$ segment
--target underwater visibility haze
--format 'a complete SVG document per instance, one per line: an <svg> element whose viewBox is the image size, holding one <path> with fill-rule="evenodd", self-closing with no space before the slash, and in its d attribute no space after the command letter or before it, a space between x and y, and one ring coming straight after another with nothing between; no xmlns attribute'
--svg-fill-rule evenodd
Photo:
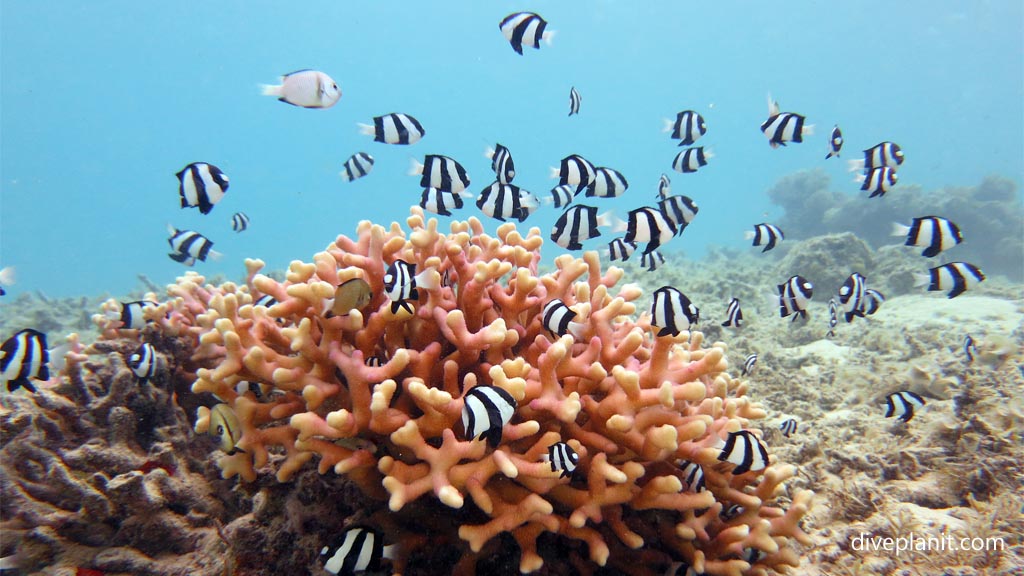
<svg viewBox="0 0 1024 576"><path fill-rule="evenodd" d="M1016 1L701 3L661 1L98 2L0 1L0 575L258 576L287 574L744 576L751 575L1021 575L1024 567L1024 4Z"/></svg>

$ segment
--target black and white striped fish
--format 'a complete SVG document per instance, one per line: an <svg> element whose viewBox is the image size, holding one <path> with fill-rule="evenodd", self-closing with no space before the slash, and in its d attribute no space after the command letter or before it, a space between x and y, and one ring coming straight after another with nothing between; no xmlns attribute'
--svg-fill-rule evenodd
<svg viewBox="0 0 1024 576"><path fill-rule="evenodd" d="M866 281L865 277L858 273L854 272L846 279L839 289L838 294L839 302L843 305L845 312L845 320L849 324L855 316L864 317L866 308L866 300L865 295L866 285Z"/></svg>
<svg viewBox="0 0 1024 576"><path fill-rule="evenodd" d="M495 181L481 191L477 199L476 205L485 214L501 221L511 218L523 221L529 214L522 205L523 196L522 191L518 186L511 184L505 184Z"/></svg>
<svg viewBox="0 0 1024 576"><path fill-rule="evenodd" d="M366 152L358 152L348 158L343 165L344 170L340 174L341 178L346 181L352 181L367 175L372 170L374 163L374 158Z"/></svg>
<svg viewBox="0 0 1024 576"><path fill-rule="evenodd" d="M746 357L744 361L743 366L741 373L741 377L751 375L756 367L758 359L758 353L752 353Z"/></svg>
<svg viewBox="0 0 1024 576"><path fill-rule="evenodd" d="M396 314L401 307L412 313L413 309L408 300L417 300L419 296L418 288L422 287L427 290L435 290L439 288L439 278L435 276L433 268L428 269L417 275L415 265L399 259L389 265L383 279L385 293L391 300L391 313Z"/></svg>
<svg viewBox="0 0 1024 576"><path fill-rule="evenodd" d="M651 313L651 326L660 329L657 333L659 337L668 335L677 336L681 333L684 319L687 323L687 328L699 322L699 309L679 290L670 286L664 286L655 290Z"/></svg>
<svg viewBox="0 0 1024 576"><path fill-rule="evenodd" d="M891 168L895 171L905 160L904 154L900 146L892 142L886 141L878 144L871 148L864 150L864 157L861 159L850 160L848 164L850 172L857 171L861 171L867 173L876 168L887 167Z"/></svg>
<svg viewBox="0 0 1024 576"><path fill-rule="evenodd" d="M240 396L247 394L252 394L256 399L261 399L270 395L273 390L273 386L272 385L245 380L241 380L236 384L235 389L236 393Z"/></svg>
<svg viewBox="0 0 1024 576"><path fill-rule="evenodd" d="M721 325L724 327L741 327L741 322L743 317L739 299L735 297L733 297L728 304L727 309L727 318Z"/></svg>
<svg viewBox="0 0 1024 576"><path fill-rule="evenodd" d="M973 264L958 261L931 268L927 274L915 274L915 286L928 286L927 291L943 291L948 290L947 297L951 299L960 295L977 283L983 282L986 278L983 272Z"/></svg>
<svg viewBox="0 0 1024 576"><path fill-rule="evenodd" d="M890 394L886 396L886 410L885 417L891 417L895 414L898 419L908 423L913 417L915 413L915 407L919 408L924 406L925 402L923 398L914 392L907 390L902 390Z"/></svg>
<svg viewBox="0 0 1024 576"><path fill-rule="evenodd" d="M872 315L879 310L882 304L886 300L883 294L877 290L872 288L867 288L865 291L865 306L864 311L866 315Z"/></svg>
<svg viewBox="0 0 1024 576"><path fill-rule="evenodd" d="M580 106L581 102L581 98L577 90L573 87L571 87L570 94L570 111L568 115L571 116L579 113Z"/></svg>
<svg viewBox="0 0 1024 576"><path fill-rule="evenodd" d="M556 208L561 208L569 205L575 197L575 187L567 184L554 187L551 191L551 196L548 200L548 203L553 203Z"/></svg>
<svg viewBox="0 0 1024 576"><path fill-rule="evenodd" d="M405 145L415 144L425 135L425 131L420 123L412 116L402 113L391 113L386 115L373 118L373 125L359 124L360 132L365 135L373 135L375 141L388 144Z"/></svg>
<svg viewBox="0 0 1024 576"><path fill-rule="evenodd" d="M732 472L736 476L750 471L757 471L765 469L768 465L769 459L766 447L754 433L748 430L743 430L736 432L729 432L725 445L718 457L718 461L725 461L736 465Z"/></svg>
<svg viewBox="0 0 1024 576"><path fill-rule="evenodd" d="M702 467L697 463L686 461L679 461L679 465L683 473L687 491L693 493L699 493L706 490L705 481L705 476Z"/></svg>
<svg viewBox="0 0 1024 576"><path fill-rule="evenodd" d="M684 149L677 154L673 162L673 169L678 172L683 173L694 173L702 167L707 165L707 160L715 156L710 150L706 150L702 147L692 147Z"/></svg>
<svg viewBox="0 0 1024 576"><path fill-rule="evenodd" d="M657 199L663 199L668 198L671 194L671 183L670 179L667 175L663 173L659 179L658 190L658 194Z"/></svg>
<svg viewBox="0 0 1024 576"><path fill-rule="evenodd" d="M0 347L0 377L6 385L8 391L12 392L21 387L33 393L37 390L30 379L46 381L50 378L49 370L50 352L47 348L47 339L45 334L34 329L24 329L19 331L5 341Z"/></svg>
<svg viewBox="0 0 1024 576"><path fill-rule="evenodd" d="M619 172L613 169L605 167L600 167L595 169L595 173L593 178L586 188L586 197L611 198L621 196L628 188L628 182L624 176Z"/></svg>
<svg viewBox="0 0 1024 576"><path fill-rule="evenodd" d="M974 358L974 354L977 353L977 348L975 342L973 338L970 334L966 334L964 338L963 343L963 349L965 356L965 360L968 364L973 362Z"/></svg>
<svg viewBox="0 0 1024 576"><path fill-rule="evenodd" d="M626 242L621 238L616 238L609 242L608 248L606 253L609 261L627 261L638 245L634 242Z"/></svg>
<svg viewBox="0 0 1024 576"><path fill-rule="evenodd" d="M510 43L512 47L518 54L523 55L523 45L539 49L542 39L549 47L555 32L547 29L547 22L537 14L530 12L517 12L509 15L502 20L499 27L505 37Z"/></svg>
<svg viewBox="0 0 1024 576"><path fill-rule="evenodd" d="M789 278L786 283L777 286L779 296L780 316L783 317L794 315L793 320L798 316L807 318L806 308L809 301L813 295L813 284L801 276L796 275Z"/></svg>
<svg viewBox="0 0 1024 576"><path fill-rule="evenodd" d="M787 438L792 434L797 432L798 424L796 420L792 418L790 418L781 423L780 429Z"/></svg>
<svg viewBox="0 0 1024 576"><path fill-rule="evenodd" d="M497 181L503 184L510 184L515 176L515 168L513 159L509 149L497 142L494 149L488 148L485 152L485 157L491 160L491 167L496 175Z"/></svg>
<svg viewBox="0 0 1024 576"><path fill-rule="evenodd" d="M613 215L610 211L599 215L597 207L579 204L569 206L560 216L552 229L551 238L556 244L569 250L579 250L583 247L581 242L600 236L599 227L612 226L615 220Z"/></svg>
<svg viewBox="0 0 1024 576"><path fill-rule="evenodd" d="M241 212L236 212L232 217L232 227L233 231L237 232L241 232L246 230L250 221L249 217L245 213Z"/></svg>
<svg viewBox="0 0 1024 576"><path fill-rule="evenodd" d="M648 252L646 251L641 253L641 258L640 263L641 267L646 269L651 272L656 271L659 266L665 263L665 258L661 252L657 250Z"/></svg>
<svg viewBox="0 0 1024 576"><path fill-rule="evenodd" d="M769 97L769 118L761 126L761 130L769 140L769 144L773 148L784 146L789 142L801 143L804 136L813 135L813 125L806 125L804 116L790 112L781 112L778 103Z"/></svg>
<svg viewBox="0 0 1024 576"><path fill-rule="evenodd" d="M575 322L576 312L562 301L558 299L554 299L544 305L542 312L542 322L545 329L558 336L563 336L567 334L571 334L575 340L582 340L585 327L583 323Z"/></svg>
<svg viewBox="0 0 1024 576"><path fill-rule="evenodd" d="M381 559L386 558L392 558L394 545L384 546L384 538L382 533L374 529L363 527L352 527L347 530L330 544L322 547L320 554L326 572L341 576L352 576L366 572L376 572L381 570Z"/></svg>
<svg viewBox="0 0 1024 576"><path fill-rule="evenodd" d="M564 442L558 442L548 447L548 453L542 456L542 460L550 463L552 472L560 472L560 478L570 477L577 467L579 460L579 456L573 448Z"/></svg>
<svg viewBox="0 0 1024 576"><path fill-rule="evenodd" d="M723 509L719 514L720 519L724 522L728 522L745 512L745 508L737 504L733 503L723 508Z"/></svg>
<svg viewBox="0 0 1024 576"><path fill-rule="evenodd" d="M264 294L258 298L253 302L253 307L260 306L269 308L277 304L278 302L274 297L268 294Z"/></svg>
<svg viewBox="0 0 1024 576"><path fill-rule="evenodd" d="M208 214L213 208L224 196L229 186L229 179L217 166L203 162L190 163L175 175L179 181L179 192L182 208L193 207L198 207L202 214Z"/></svg>
<svg viewBox="0 0 1024 576"><path fill-rule="evenodd" d="M222 255L212 249L214 243L198 232L187 230L179 230L169 224L167 228L170 235L168 242L172 249L168 256L173 260L191 267L197 261L205 261L208 257L218 261Z"/></svg>
<svg viewBox="0 0 1024 576"><path fill-rule="evenodd" d="M675 224L663 214L661 210L653 207L645 206L629 212L626 224L624 240L628 242L648 242L643 253L649 253L671 240L677 231Z"/></svg>
<svg viewBox="0 0 1024 576"><path fill-rule="evenodd" d="M834 337L835 335L834 329L838 324L838 317L839 319L838 310L839 308L838 303L834 298L830 298L828 306L829 308L829 329L825 336L830 337Z"/></svg>
<svg viewBox="0 0 1024 576"><path fill-rule="evenodd" d="M466 440L485 439L492 448L497 447L501 440L503 426L510 421L518 404L510 393L499 387L487 385L479 385L466 392L464 400L464 405L462 411L462 421Z"/></svg>
<svg viewBox="0 0 1024 576"><path fill-rule="evenodd" d="M825 158L826 159L833 157L839 157L843 142L842 134L840 128L836 125L831 132L829 144L829 151Z"/></svg>
<svg viewBox="0 0 1024 576"><path fill-rule="evenodd" d="M762 252L763 253L774 248L779 241L784 240L784 235L781 229L772 224L764 223L755 224L753 231L747 231L744 237L748 240L753 240L752 246L759 246L764 245Z"/></svg>
<svg viewBox="0 0 1024 576"><path fill-rule="evenodd" d="M114 311L107 312L106 316L111 319L115 319L121 322L119 329L128 329L141 330L150 320L146 320L144 312L145 308L157 306L157 302L143 300L139 301L124 302L120 303L121 309L119 313Z"/></svg>
<svg viewBox="0 0 1024 576"><path fill-rule="evenodd" d="M955 246L963 241L961 231L957 224L945 218L937 216L925 216L912 219L911 225L907 226L897 223L893 225L892 236L901 236L906 238L905 246L915 246L924 248L922 255L926 257L933 257L946 250Z"/></svg>
<svg viewBox="0 0 1024 576"><path fill-rule="evenodd" d="M364 364L368 367L379 367L383 366L385 362L380 356L376 355L371 355L365 359Z"/></svg>
<svg viewBox="0 0 1024 576"><path fill-rule="evenodd" d="M451 209L460 209L465 205L460 193L455 193L439 190L435 188L425 188L422 193L419 206L429 212L445 216L452 216Z"/></svg>
<svg viewBox="0 0 1024 576"><path fill-rule="evenodd" d="M858 174L855 179L857 183L861 183L861 191L871 191L869 198L880 197L885 195L898 181L898 176L893 168L887 167L879 167L871 170L865 174Z"/></svg>
<svg viewBox="0 0 1024 576"><path fill-rule="evenodd" d="M580 192L586 188L594 178L596 169L592 163L576 153L562 159L558 168L551 167L551 178L559 178L559 184L562 185L568 184L576 187L576 193Z"/></svg>
<svg viewBox="0 0 1024 576"><path fill-rule="evenodd" d="M139 384L143 385L156 375L157 363L156 351L152 344L144 342L128 358L127 365L135 375Z"/></svg>
<svg viewBox="0 0 1024 576"><path fill-rule="evenodd" d="M680 195L678 196L667 196L658 202L658 210L674 225L676 230L675 235L680 235L693 220L700 209L693 200L686 196Z"/></svg>
<svg viewBox="0 0 1024 576"><path fill-rule="evenodd" d="M464 167L452 158L440 155L429 154L424 157L423 164L413 159L408 175L422 175L420 182L421 188L433 188L444 191L456 193L463 191L470 185L470 179Z"/></svg>
<svg viewBox="0 0 1024 576"><path fill-rule="evenodd" d="M665 119L665 124L663 132L671 132L670 138L680 140L679 146L688 146L694 143L702 136L706 133L707 129L703 117L698 113L692 110L686 110L678 113L675 120Z"/></svg>
<svg viewBox="0 0 1024 576"><path fill-rule="evenodd" d="M673 561L668 567L662 576L703 576L703 574L697 572L688 562L682 561Z"/></svg>

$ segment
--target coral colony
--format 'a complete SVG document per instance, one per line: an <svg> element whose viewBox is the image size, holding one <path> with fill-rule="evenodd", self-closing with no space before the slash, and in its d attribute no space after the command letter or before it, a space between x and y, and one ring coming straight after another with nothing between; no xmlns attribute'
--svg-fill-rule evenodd
<svg viewBox="0 0 1024 576"><path fill-rule="evenodd" d="M216 458L223 476L249 482L273 472L284 483L305 467L316 466L322 475L345 475L370 498L386 499L390 512L437 514L435 499L451 510L475 507L484 521L450 526L450 533L429 535L459 543L463 554L453 573L470 575L503 533L510 533L521 550L520 571L530 574L546 563L537 543L548 532L586 545L578 566L589 573L605 565L653 575L684 562L697 573L736 576L799 564L789 541L810 542L798 524L813 494L797 491L784 510L777 502L796 468L770 460L753 424L766 413L746 396L746 384L730 374L726 343L706 344L700 331L657 337L650 312L637 313L638 287L618 284L622 269L602 270L596 253L558 257L554 273L538 275L542 239L536 227L523 236L509 223L488 237L477 219L453 223L447 235L414 207L407 235L396 222L389 229L363 221L354 240L342 235L309 263L293 261L283 283L259 273L263 262L250 260L247 284L205 285L203 277L190 273L168 288L170 299L144 311L152 326L145 331L186 341L199 368L191 391L221 405L199 408L195 431L217 435L225 452ZM424 541L413 526L392 522L382 529L396 575L404 572ZM427 281L404 306L391 306L388 271L400 259ZM357 277L372 288L368 304L337 313L336 288ZM578 325L561 336L548 330L541 311L555 298L566 304ZM117 320L95 316L106 337L124 336ZM511 399L506 416L490 409ZM269 295L276 302L268 307L253 304Z"/></svg>

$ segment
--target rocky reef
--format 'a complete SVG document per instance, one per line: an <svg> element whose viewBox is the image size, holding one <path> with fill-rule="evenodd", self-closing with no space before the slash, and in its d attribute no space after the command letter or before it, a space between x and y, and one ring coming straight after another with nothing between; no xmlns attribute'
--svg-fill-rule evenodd
<svg viewBox="0 0 1024 576"><path fill-rule="evenodd" d="M974 263L990 274L1001 274L1018 283L1024 280L1024 211L1018 190L1013 181L998 177L990 177L973 187L948 187L927 191L918 186L900 184L882 199L867 199L861 194L830 189L833 185L824 170L818 169L798 172L780 179L767 193L771 201L786 212L774 222L783 229L787 239L803 239L848 231L875 249L903 243L891 234L892 224L897 221L907 225L913 217L940 215L957 223L964 232L964 243L949 251L950 256Z"/></svg>

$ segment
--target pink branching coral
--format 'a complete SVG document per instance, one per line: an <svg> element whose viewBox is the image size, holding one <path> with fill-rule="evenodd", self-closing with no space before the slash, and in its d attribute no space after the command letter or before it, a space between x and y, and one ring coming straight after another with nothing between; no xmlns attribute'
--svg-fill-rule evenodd
<svg viewBox="0 0 1024 576"><path fill-rule="evenodd" d="M355 240L342 236L309 263L292 262L284 283L258 273L263 262L250 261L247 285L208 286L194 273L168 289L172 300L146 312L164 332L195 339L194 361L216 367L198 370L192 391L213 393L231 407L242 426L236 453L219 458L223 476L252 481L272 460L281 483L313 461L321 474L347 475L370 496L387 500L390 511L406 513L434 498L452 509L475 505L489 521L457 527L466 552L454 573L473 573L475 563L502 532L510 532L521 549L520 571L530 573L543 567L537 539L548 532L585 543L589 560L576 564L587 571L609 564L632 573L661 573L672 561L687 561L697 572L718 575L758 574L799 563L787 540L809 541L798 525L812 494L797 492L786 511L772 504L796 469L777 463L739 475L718 458L727 433L747 429L766 413L746 396L746 386L728 374L727 346L719 342L706 347L700 332L655 338L646 312L635 320L640 289L628 284L615 288L623 273L615 267L602 271L596 252L557 258L555 272L538 276L542 235L534 228L524 237L507 223L491 238L476 219L454 224L446 235L416 208L407 222L411 232L361 222ZM503 388L519 405L497 448L463 437L461 418L465 394L482 384ZM449 279L438 290L421 290L413 311L392 312L383 281L387 266L398 258ZM338 284L361 277L374 292L368 307L338 317L325 314ZM555 297L571 307L584 327L581 338L555 337L543 328L541 309ZM578 470L566 478L541 458L555 442L565 442L579 454ZM393 567L402 574L418 540L391 533L399 552ZM707 490L687 486L682 461L702 466ZM275 392L259 399L236 386L243 380L272 386ZM210 412L201 408L196 431L207 432ZM736 516L724 521L722 511L734 503L742 508ZM252 303L265 294L277 300L269 309ZM380 365L367 365L370 357L382 358Z"/></svg>

